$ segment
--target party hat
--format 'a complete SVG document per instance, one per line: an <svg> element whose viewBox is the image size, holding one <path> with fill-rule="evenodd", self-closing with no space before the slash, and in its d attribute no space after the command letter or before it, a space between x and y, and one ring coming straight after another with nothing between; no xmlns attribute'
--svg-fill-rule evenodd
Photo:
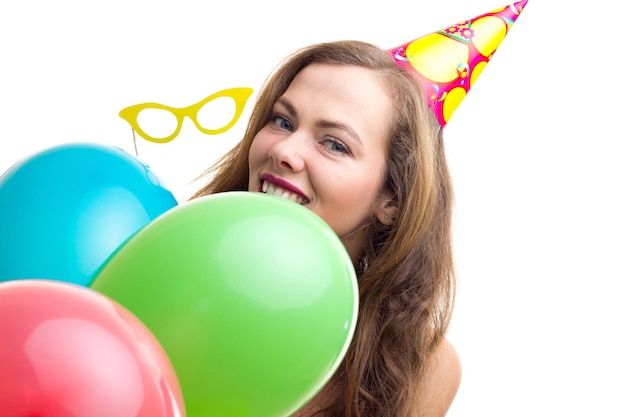
<svg viewBox="0 0 626 417"><path fill-rule="evenodd" d="M399 65L416 71L423 85L429 104L439 121L442 128L447 124L453 113L467 94L526 5L528 0L523 0L458 23L388 50Z"/></svg>

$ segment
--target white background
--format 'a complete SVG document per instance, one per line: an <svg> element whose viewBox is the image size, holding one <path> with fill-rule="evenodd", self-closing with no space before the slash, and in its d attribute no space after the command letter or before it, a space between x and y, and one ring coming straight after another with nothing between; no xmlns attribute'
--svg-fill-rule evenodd
<svg viewBox="0 0 626 417"><path fill-rule="evenodd" d="M624 118L624 18L605 1L575 3L555 0L531 0L447 126L446 139L456 190L455 242L460 284L457 307L449 336L460 352L464 368L463 383L448 416L625 416L626 369L624 332L625 222L624 182L626 178ZM3 2L0 10L0 174L21 158L53 145L83 141L105 143L133 151L130 126L117 115L121 108L148 100L183 108L221 89L248 85L256 91L275 64L295 48L323 40L360 39L389 48L507 4L493 0L445 0L425 2L390 0L373 2L328 0L304 1L120 1L95 2L41 1ZM250 105L235 128L214 137L200 133L187 118L180 135L170 144L156 145L140 140L138 152L182 202L188 196L190 181L241 137Z"/></svg>

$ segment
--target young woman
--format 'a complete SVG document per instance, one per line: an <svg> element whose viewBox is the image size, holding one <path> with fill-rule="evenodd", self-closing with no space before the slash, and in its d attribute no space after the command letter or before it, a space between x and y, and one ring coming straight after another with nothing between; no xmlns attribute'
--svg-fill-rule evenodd
<svg viewBox="0 0 626 417"><path fill-rule="evenodd" d="M354 263L359 282L360 306L357 328L350 348L342 364L326 387L308 404L297 412L295 416L379 417L442 416L446 414L460 383L460 363L455 351L445 337L453 307L455 283L451 239L452 188L445 157L441 130L426 102L417 79L410 71L400 68L384 50L364 42L342 41L314 45L300 50L288 57L270 77L260 92L243 140L205 173L209 181L193 197L221 192L245 190L279 195L307 207L327 222L342 240Z"/></svg>

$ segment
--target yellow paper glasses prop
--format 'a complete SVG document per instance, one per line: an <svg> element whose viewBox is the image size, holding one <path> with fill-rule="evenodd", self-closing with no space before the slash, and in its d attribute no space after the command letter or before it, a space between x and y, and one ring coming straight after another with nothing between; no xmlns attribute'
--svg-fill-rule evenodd
<svg viewBox="0 0 626 417"><path fill-rule="evenodd" d="M253 92L252 88L246 87L225 89L214 93L195 104L182 108L178 108L152 102L133 105L125 108L119 112L119 116L124 119L131 125L133 132L137 132L142 138L155 143L165 143L171 141L179 134L185 117L189 117L200 131L206 134L213 135L225 132L235 124L241 115L248 99ZM232 99L235 108L232 117L228 114L224 117L215 117L224 115L216 104L227 99Z"/></svg>

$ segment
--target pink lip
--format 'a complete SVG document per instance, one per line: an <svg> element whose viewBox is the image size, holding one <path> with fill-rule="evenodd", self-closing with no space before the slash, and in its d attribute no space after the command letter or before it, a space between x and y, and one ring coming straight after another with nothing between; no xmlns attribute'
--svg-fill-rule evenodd
<svg viewBox="0 0 626 417"><path fill-rule="evenodd" d="M264 173L260 175L261 182L259 186L259 191L261 191L263 181L268 181L275 185L276 185L289 191L300 195L308 200L308 198L302 191L292 184L286 181L267 173Z"/></svg>

